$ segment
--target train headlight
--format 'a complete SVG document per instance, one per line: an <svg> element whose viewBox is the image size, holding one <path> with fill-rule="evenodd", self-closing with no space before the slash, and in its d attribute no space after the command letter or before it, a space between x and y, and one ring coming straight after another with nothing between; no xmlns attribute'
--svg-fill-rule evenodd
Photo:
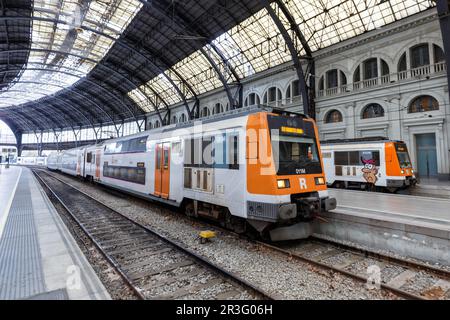
<svg viewBox="0 0 450 320"><path fill-rule="evenodd" d="M401 170L401 174L404 174L406 172L403 170Z"/></svg>
<svg viewBox="0 0 450 320"><path fill-rule="evenodd" d="M412 168L411 171L412 175L414 172L414 170Z"/></svg>
<svg viewBox="0 0 450 320"><path fill-rule="evenodd" d="M323 185L325 184L325 180L324 177L316 177L315 180L316 185Z"/></svg>
<svg viewBox="0 0 450 320"><path fill-rule="evenodd" d="M290 187L290 184L289 179L278 179L277 181L277 185L279 189L288 188Z"/></svg>

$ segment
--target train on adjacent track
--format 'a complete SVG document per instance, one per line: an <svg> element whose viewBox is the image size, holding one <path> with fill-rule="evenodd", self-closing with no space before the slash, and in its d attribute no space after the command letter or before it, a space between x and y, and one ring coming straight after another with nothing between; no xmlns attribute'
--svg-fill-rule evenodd
<svg viewBox="0 0 450 320"><path fill-rule="evenodd" d="M311 222L325 210L333 210L336 206L336 200L328 196L316 124L313 119L301 114L259 106L233 110L196 121L170 125L146 131L133 135L104 141L99 144L81 147L49 155L47 163L48 168L93 181L147 199L161 202L182 208L188 216L202 216L219 221L224 226L240 233L250 229L273 240L283 240L305 238L311 234Z"/></svg>
<svg viewBox="0 0 450 320"><path fill-rule="evenodd" d="M345 139L330 140L321 142L321 149L327 183L330 186L341 188L349 188L354 187L366 190L395 192L415 185L417 181L415 175L406 144L402 141L390 140L384 137L369 137L367 138Z"/></svg>

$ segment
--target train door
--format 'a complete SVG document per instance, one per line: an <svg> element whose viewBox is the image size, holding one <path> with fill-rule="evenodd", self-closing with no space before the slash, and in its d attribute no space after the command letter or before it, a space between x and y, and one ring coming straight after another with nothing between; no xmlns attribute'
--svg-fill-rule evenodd
<svg viewBox="0 0 450 320"><path fill-rule="evenodd" d="M170 143L161 143L156 145L155 178L155 195L166 199L169 197L170 177Z"/></svg>
<svg viewBox="0 0 450 320"><path fill-rule="evenodd" d="M101 150L97 149L99 150L96 150L95 163L95 178L96 180L100 180L100 173L101 155Z"/></svg>

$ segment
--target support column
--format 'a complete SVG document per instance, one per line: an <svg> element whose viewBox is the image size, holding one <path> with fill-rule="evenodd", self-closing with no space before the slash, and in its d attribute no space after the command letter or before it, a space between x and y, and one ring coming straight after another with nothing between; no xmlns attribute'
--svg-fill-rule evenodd
<svg viewBox="0 0 450 320"><path fill-rule="evenodd" d="M382 69L381 68L381 60L378 56L377 59L377 84L381 84Z"/></svg>
<svg viewBox="0 0 450 320"><path fill-rule="evenodd" d="M340 69L336 69L337 71L337 84L338 88L337 93L340 93L341 91L342 82L341 79L342 81L341 77L341 73Z"/></svg>
<svg viewBox="0 0 450 320"><path fill-rule="evenodd" d="M360 89L363 88L363 84L364 76L363 68L364 64L362 62L359 66L360 80Z"/></svg>
<svg viewBox="0 0 450 320"><path fill-rule="evenodd" d="M434 56L433 43L429 42L428 44L429 50L430 67L430 73L433 73L434 71L435 58Z"/></svg>
<svg viewBox="0 0 450 320"><path fill-rule="evenodd" d="M450 67L449 69L450 63L450 23L449 10L450 12L449 4L447 0L436 0L436 6L439 18L440 25L443 43L444 51L444 55L447 66L447 87L450 83ZM450 90L447 90L449 95L450 98Z"/></svg>

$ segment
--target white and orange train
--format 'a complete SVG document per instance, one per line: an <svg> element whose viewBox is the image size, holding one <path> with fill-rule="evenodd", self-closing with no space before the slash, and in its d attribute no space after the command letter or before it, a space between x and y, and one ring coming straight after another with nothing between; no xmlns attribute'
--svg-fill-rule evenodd
<svg viewBox="0 0 450 320"><path fill-rule="evenodd" d="M234 110L197 121L167 126L125 137L108 140L96 145L73 149L49 156L48 168L88 179L137 196L183 208L189 216L202 216L221 221L224 226L243 233L248 226L273 240L283 240L307 237L310 233L310 223L321 211L334 209L337 205L334 197L329 199L323 168L316 124L312 119L300 114L289 113L259 107Z"/></svg>
<svg viewBox="0 0 450 320"><path fill-rule="evenodd" d="M370 137L366 138L346 139L329 140L321 142L321 149L327 182L327 185L342 188L346 188L355 187L368 190L386 190L392 192L410 187L416 185L416 179L406 144L402 141L396 141L383 137Z"/></svg>

